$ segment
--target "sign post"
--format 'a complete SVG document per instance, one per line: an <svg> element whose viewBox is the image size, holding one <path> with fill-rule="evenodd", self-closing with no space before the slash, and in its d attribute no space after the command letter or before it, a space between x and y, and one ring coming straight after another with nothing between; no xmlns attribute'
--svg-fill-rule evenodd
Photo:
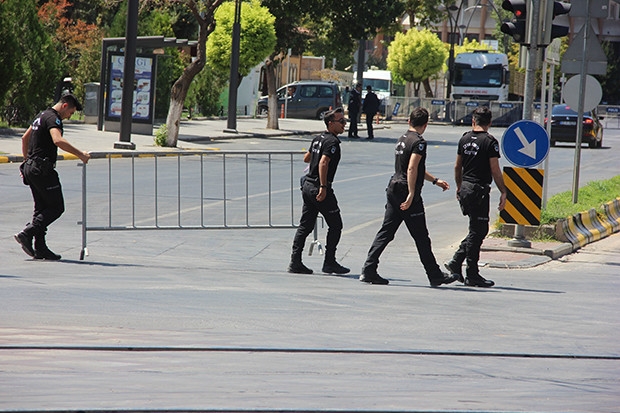
<svg viewBox="0 0 620 413"><path fill-rule="evenodd" d="M514 123L506 129L502 137L502 150L507 160L514 165L523 168L530 168L539 164L547 157L550 147L550 143L548 135L544 128L537 123L529 120L523 120ZM527 241L524 236L524 229L523 225L516 224L515 229L514 238L508 241L508 245L514 247L518 247L531 248L531 242ZM509 196L512 196L509 191Z"/></svg>

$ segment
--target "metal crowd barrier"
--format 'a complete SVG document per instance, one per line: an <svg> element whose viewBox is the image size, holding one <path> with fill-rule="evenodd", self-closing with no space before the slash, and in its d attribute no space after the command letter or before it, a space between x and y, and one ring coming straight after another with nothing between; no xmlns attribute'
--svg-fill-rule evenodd
<svg viewBox="0 0 620 413"><path fill-rule="evenodd" d="M389 111L393 117L403 117L407 118L411 112L416 107L425 107L429 112L431 121L446 122L458 125L471 126L471 114L477 107L485 105L489 106L493 114L493 124L497 126L508 126L522 118L523 102L511 101L501 102L497 101L477 100L451 100L439 98L399 97L392 96L390 99Z"/></svg>
<svg viewBox="0 0 620 413"><path fill-rule="evenodd" d="M598 115L604 118L602 121L604 129L620 129L620 105L608 106L610 105L599 105L597 109Z"/></svg>
<svg viewBox="0 0 620 413"><path fill-rule="evenodd" d="M172 152L126 153L91 152L91 159L87 165L81 164L82 170L82 235L81 261L88 254L87 233L93 231L217 229L280 228L296 228L301 202L299 182L305 166L301 151L176 151ZM318 244L316 230L314 243Z"/></svg>

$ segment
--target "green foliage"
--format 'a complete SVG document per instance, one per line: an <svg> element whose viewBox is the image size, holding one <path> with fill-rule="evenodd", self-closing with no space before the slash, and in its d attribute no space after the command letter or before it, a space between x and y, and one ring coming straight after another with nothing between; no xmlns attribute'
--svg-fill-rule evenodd
<svg viewBox="0 0 620 413"><path fill-rule="evenodd" d="M611 201L620 195L620 175L609 180L601 181L593 181L579 189L578 198L578 203L573 204L571 191L563 192L555 195L548 200L547 205L541 212L541 224L546 224L553 223L559 219L568 217L574 214L594 208L598 211L602 212L602 205L607 202Z"/></svg>
<svg viewBox="0 0 620 413"><path fill-rule="evenodd" d="M198 111L205 116L217 115L220 111L220 102L219 98L227 83L229 78L218 76L212 68L207 64L199 74L194 79L191 85L184 105L189 108L191 117L196 106Z"/></svg>
<svg viewBox="0 0 620 413"><path fill-rule="evenodd" d="M448 19L447 13L450 12L445 8L445 4L449 4L454 2L446 2L443 0L402 0L404 4L405 10L409 16L411 22L418 22L419 27L430 28L432 23Z"/></svg>
<svg viewBox="0 0 620 413"><path fill-rule="evenodd" d="M82 103L85 97L85 93L84 84L92 82L100 82L100 76L101 52L102 43L101 39L103 38L101 31L96 31L99 35L99 40L92 42L89 47L86 48L81 51L81 55L76 68L72 70L71 75L74 86L75 86L74 93Z"/></svg>
<svg viewBox="0 0 620 413"><path fill-rule="evenodd" d="M620 103L620 44L617 42L602 42L602 46L606 54L608 63L607 66L607 72L605 76L599 78L603 92L603 101L609 102L611 104L616 104Z"/></svg>
<svg viewBox="0 0 620 413"><path fill-rule="evenodd" d="M239 73L241 77L246 76L253 68L267 57L274 49L276 45L276 37L274 25L275 18L266 7L260 5L258 0L241 3L240 40ZM222 76L229 76L232 44L232 30L234 22L235 2L226 2L221 5L215 13L216 27L207 40L207 59L212 68Z"/></svg>
<svg viewBox="0 0 620 413"><path fill-rule="evenodd" d="M25 125L30 122L36 113L52 103L55 87L63 73L61 58L56 49L49 34L45 30L38 18L35 0L4 0L0 5L0 15L2 15L2 37L8 37L2 41L9 44L17 51L8 57L12 60L6 60L7 66L12 68L11 81L2 92L2 117L11 125ZM4 60L1 65L6 65Z"/></svg>
<svg viewBox="0 0 620 413"><path fill-rule="evenodd" d="M15 14L20 12L21 6L18 1L12 0L7 0L0 3L0 20L3 24L0 24L0 62L3 62L0 65L0 102L2 102L12 83L17 76L17 71L16 71L21 54L18 41L13 30L14 28L11 22L14 18Z"/></svg>
<svg viewBox="0 0 620 413"><path fill-rule="evenodd" d="M424 81L441 70L443 64L448 56L448 52L441 41L434 33L427 29L419 31L411 28L406 34L398 33L388 49L387 65L396 81L405 81L417 83Z"/></svg>
<svg viewBox="0 0 620 413"><path fill-rule="evenodd" d="M164 123L160 125L160 126L157 130L154 137L154 142L156 146L165 147L166 145L168 134L167 125Z"/></svg>

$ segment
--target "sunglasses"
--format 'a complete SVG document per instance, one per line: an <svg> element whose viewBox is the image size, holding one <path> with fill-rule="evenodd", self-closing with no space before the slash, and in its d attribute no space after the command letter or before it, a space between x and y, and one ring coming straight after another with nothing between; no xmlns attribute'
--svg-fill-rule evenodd
<svg viewBox="0 0 620 413"><path fill-rule="evenodd" d="M346 119L342 118L338 120L333 120L333 122L337 122L343 125L347 124L346 123Z"/></svg>

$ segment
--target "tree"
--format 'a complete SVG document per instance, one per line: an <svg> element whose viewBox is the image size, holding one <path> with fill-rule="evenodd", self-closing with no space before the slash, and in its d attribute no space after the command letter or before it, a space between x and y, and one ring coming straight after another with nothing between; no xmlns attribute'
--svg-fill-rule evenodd
<svg viewBox="0 0 620 413"><path fill-rule="evenodd" d="M276 17L276 31L278 42L274 51L265 62L265 69L269 99L268 120L267 128L278 129L278 117L276 90L276 66L290 48L294 54L302 53L307 48L310 41L321 39L322 46L331 45L335 54L325 54L328 60L348 49L351 54L355 47L355 40L374 36L379 29L391 26L402 12L403 6L400 0L317 0L313 1L301 0L262 0L263 5L267 6L272 14Z"/></svg>
<svg viewBox="0 0 620 413"><path fill-rule="evenodd" d="M8 41L17 52L9 56L12 60L3 61L1 65L13 68L12 80L5 91L2 112L2 116L11 124L25 124L31 120L37 112L51 103L55 86L63 72L60 56L52 40L37 17L36 0L5 0L0 3L2 19L2 32L10 38Z"/></svg>
<svg viewBox="0 0 620 413"><path fill-rule="evenodd" d="M0 1L0 21L4 22L0 26L0 60L3 64L0 64L0 102L3 102L5 96L11 87L18 74L17 70L21 55L19 48L19 44L12 22L16 14L21 12L21 4L15 0Z"/></svg>
<svg viewBox="0 0 620 413"><path fill-rule="evenodd" d="M205 116L217 115L224 110L220 105L220 96L226 85L229 79L229 74L223 77L216 74L209 64L207 63L201 72L193 80L186 99L186 105L188 106L190 117L193 116L193 110L195 106L198 106L200 113Z"/></svg>
<svg viewBox="0 0 620 413"><path fill-rule="evenodd" d="M428 29L420 31L411 28L406 34L398 33L388 49L388 55L387 59L388 67L397 81L406 81L414 83L415 96L419 95L420 83L440 71L444 62L448 56L448 52L439 38Z"/></svg>
<svg viewBox="0 0 620 413"><path fill-rule="evenodd" d="M222 4L223 0L176 0L185 5L191 12L199 26L199 30L196 51L196 57L189 65L185 67L182 74L175 82L172 87L170 97L170 104L166 122L168 133L166 145L175 148L177 144L181 117L185 100L190 86L195 76L202 70L206 63L206 43L208 36L212 33L215 28L215 22L214 15L217 8Z"/></svg>
<svg viewBox="0 0 620 413"><path fill-rule="evenodd" d="M237 86L239 86L242 77L246 76L253 68L267 57L274 49L277 41L274 28L275 18L266 7L260 5L258 0L241 3L240 38L240 48ZM207 57L210 67L221 77L228 77L230 73L232 39L231 35L234 21L235 2L226 2L219 7L215 13L216 27L207 40Z"/></svg>
<svg viewBox="0 0 620 413"><path fill-rule="evenodd" d="M411 27L417 26L427 28L434 22L439 22L448 18L450 18L445 14L449 13L445 6L446 2L443 0L403 0L405 12L409 16Z"/></svg>

